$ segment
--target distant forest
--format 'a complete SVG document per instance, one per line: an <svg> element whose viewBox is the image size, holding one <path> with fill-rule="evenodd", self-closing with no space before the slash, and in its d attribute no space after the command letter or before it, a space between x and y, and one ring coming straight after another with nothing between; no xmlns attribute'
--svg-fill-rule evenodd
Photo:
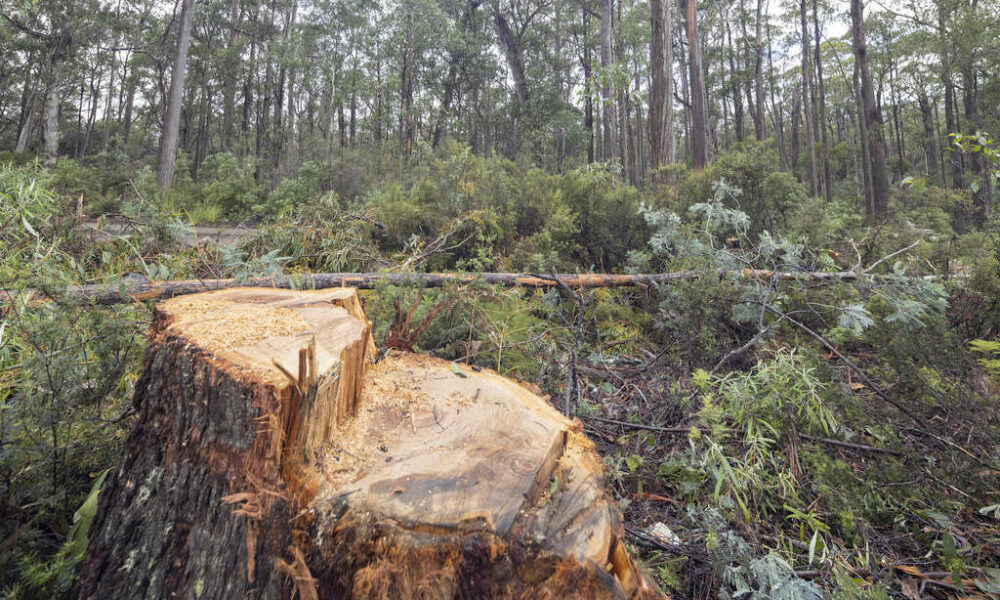
<svg viewBox="0 0 1000 600"><path fill-rule="evenodd" d="M994 0L944 0L897 3L753 0L724 1L450 0L177 0L12 0L0 12L0 149L40 154L50 166L61 157L155 165L161 187L173 181L175 163L197 180L210 157L226 152L252 167L256 182L271 188L310 162L318 164L330 188L365 163L408 156L456 140L483 157L494 154L559 172L588 162L607 162L636 187L653 178L669 179L675 163L700 170L715 156L749 139L773 140L781 171L792 171L813 196L853 196L869 217L886 216L890 186L912 176L946 188L972 188L973 200L955 208L955 230L989 212L994 195L986 157L953 152L950 134L997 130L1000 99L998 13Z"/></svg>

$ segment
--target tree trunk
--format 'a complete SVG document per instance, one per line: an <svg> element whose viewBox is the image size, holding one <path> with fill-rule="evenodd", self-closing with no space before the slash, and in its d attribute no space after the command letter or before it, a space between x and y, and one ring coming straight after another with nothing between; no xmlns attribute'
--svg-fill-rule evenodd
<svg viewBox="0 0 1000 600"><path fill-rule="evenodd" d="M650 169L655 172L662 164L670 165L673 161L672 151L673 141L673 85L672 76L673 58L671 0L651 0L651 44L650 49L651 69L650 97L648 114L650 134Z"/></svg>
<svg viewBox="0 0 1000 600"><path fill-rule="evenodd" d="M584 89L585 98L584 117L584 126L587 133L588 144L587 149L587 162L591 165L595 160L595 140L593 95L592 91L593 85L593 78L591 58L591 47L588 41L588 36L583 36L582 44L583 48L582 64L585 84ZM589 14L585 8L582 11L582 23L584 31L589 31Z"/></svg>
<svg viewBox="0 0 1000 600"><path fill-rule="evenodd" d="M158 185L162 188L169 186L173 180L175 164L179 141L179 132L184 92L184 83L186 72L188 50L191 36L191 28L195 6L194 0L182 0L182 4L175 55L167 104L158 165Z"/></svg>
<svg viewBox="0 0 1000 600"><path fill-rule="evenodd" d="M800 11L802 58L801 66L803 83L802 88L804 114L806 129L806 137L810 186L811 196L819 196L819 183L816 152L816 137L812 98L812 70L810 60L811 51L807 21L807 7L806 0L800 0Z"/></svg>
<svg viewBox="0 0 1000 600"><path fill-rule="evenodd" d="M733 99L734 124L736 140L741 143L744 139L744 110L739 79L736 69L735 56L735 49L732 41L731 28L730 24L727 19L725 23L725 32L727 40L727 49L731 92Z"/></svg>
<svg viewBox="0 0 1000 600"><path fill-rule="evenodd" d="M924 138L923 142L925 153L925 170L928 182L936 181L938 177L938 160L937 137L935 130L934 121L930 102L924 89L920 87L917 92L918 105L920 109L923 128Z"/></svg>
<svg viewBox="0 0 1000 600"><path fill-rule="evenodd" d="M679 55L679 70L681 90L681 101L683 109L683 131L684 149L685 157L689 158L691 154L692 139L691 132L691 97L689 77L690 70L688 67L687 53L682 51Z"/></svg>
<svg viewBox="0 0 1000 600"><path fill-rule="evenodd" d="M223 150L231 152L233 148L234 129L233 127L235 108L236 80L240 64L239 37L240 0L232 0L230 12L230 28L228 44L226 51L223 91L223 105L222 146Z"/></svg>
<svg viewBox="0 0 1000 600"><path fill-rule="evenodd" d="M755 101L756 111L754 115L755 125L755 131L758 141L766 141L766 130L763 85L763 60L762 35L763 17L762 13L764 0L758 0L756 7L755 24L754 81Z"/></svg>
<svg viewBox="0 0 1000 600"><path fill-rule="evenodd" d="M402 148L404 155L409 156L412 151L415 134L412 105L413 97L413 71L415 67L414 63L413 40L413 25L412 14L408 13L406 20L407 25L406 42L404 53L403 68L401 86L401 105L400 126L402 141ZM343 123L342 126L341 138L343 143ZM341 114L341 122L343 118Z"/></svg>
<svg viewBox="0 0 1000 600"><path fill-rule="evenodd" d="M973 189L973 201L978 210L977 217L981 224L988 222L992 214L992 203L993 182L987 162L982 153L976 152L971 155L972 168L979 183L978 189ZM974 66L970 65L962 72L963 94L963 102L966 119L966 126L969 132L976 131L984 131L985 127L979 111L978 92L978 82Z"/></svg>
<svg viewBox="0 0 1000 600"><path fill-rule="evenodd" d="M790 162L786 150L784 130L783 102L781 106L776 102L775 85L771 39L770 32L767 39L769 93L772 109L772 115L779 156L779 168L786 171Z"/></svg>
<svg viewBox="0 0 1000 600"><path fill-rule="evenodd" d="M867 132L866 143L870 152L871 189L872 195L868 217L877 222L883 221L887 216L889 199L889 186L886 165L886 152L882 118L875 100L867 53L862 0L851 0L852 30L853 47L856 61L859 69L862 116Z"/></svg>
<svg viewBox="0 0 1000 600"><path fill-rule="evenodd" d="M512 30L498 3L494 2L491 9L495 31L503 47L506 60L511 76L514 81L519 111L523 114L530 97L529 89L527 84L521 40Z"/></svg>
<svg viewBox="0 0 1000 600"><path fill-rule="evenodd" d="M799 86L794 86L792 93L791 121L791 133L790 164L793 170L797 170L801 154L801 129L802 107L802 96Z"/></svg>
<svg viewBox="0 0 1000 600"><path fill-rule="evenodd" d="M813 0L813 19L815 38L815 62L818 86L818 102L819 116L817 124L820 133L819 140L822 146L823 178L823 186L827 202L833 202L833 183L829 155L829 148L825 83L823 74L822 53L822 32L820 25L818 11L818 0Z"/></svg>
<svg viewBox="0 0 1000 600"><path fill-rule="evenodd" d="M603 147L602 160L608 162L615 160L617 152L615 106L614 105L613 76L611 72L612 60L612 38L613 0L601 0L600 45L600 55L602 90L602 99Z"/></svg>
<svg viewBox="0 0 1000 600"><path fill-rule="evenodd" d="M693 170L697 172L702 170L707 166L709 139L706 92L702 62L702 49L698 29L696 0L681 0L681 6L684 14L689 52L688 68L690 73L691 103L691 149Z"/></svg>
<svg viewBox="0 0 1000 600"><path fill-rule="evenodd" d="M88 112L85 131L83 134L82 142L78 148L76 158L86 155L88 149L94 126L98 109L100 81L102 77L100 70L96 69L91 74L89 85Z"/></svg>
<svg viewBox="0 0 1000 600"><path fill-rule="evenodd" d="M871 146L868 142L868 130L863 108L864 103L861 90L860 75L860 69L857 61L855 61L852 78L856 103L859 108L858 113L858 134L862 172L865 210L868 215L873 214L873 190L872 173Z"/></svg>
<svg viewBox="0 0 1000 600"><path fill-rule="evenodd" d="M563 284L572 288L648 287L705 278L706 274L702 269L666 273L648 274L611 274L607 273L561 274L543 278L529 273L466 272L422 273L418 277L411 273L315 273L305 278L282 276L265 278L173 280L125 285L120 282L71 286L66 290L65 300L75 303L105 305L160 300L209 291L242 287L291 289L303 285L312 289L325 289L344 287L363 289L378 289L385 286L417 286L431 288L482 283L504 287L537 288L552 288ZM814 272L751 270L720 270L715 273L721 278L739 277L780 281L833 281L862 279L866 274L852 271L830 272ZM0 289L0 302L11 302L10 294Z"/></svg>
<svg viewBox="0 0 1000 600"><path fill-rule="evenodd" d="M70 30L60 27L55 30L54 47L49 66L49 77L44 109L43 127L44 167L53 168L57 165L59 148L59 114L61 95L62 72L72 40Z"/></svg>
<svg viewBox="0 0 1000 600"><path fill-rule="evenodd" d="M366 364L373 354L371 329L353 289L304 292L237 288L171 300L157 306L144 371L136 390L137 421L127 441L124 460L101 494L78 591L81 598L323 598L504 597L658 598L662 595L641 576L625 548L620 513L601 486L602 464L579 428L526 388L489 372L472 372L429 357L393 352L375 366Z"/></svg>
<svg viewBox="0 0 1000 600"><path fill-rule="evenodd" d="M22 115L15 148L15 153L22 153L26 152L29 146L34 128L34 123L35 105L37 101L38 94L35 89L26 92L26 98L23 104Z"/></svg>

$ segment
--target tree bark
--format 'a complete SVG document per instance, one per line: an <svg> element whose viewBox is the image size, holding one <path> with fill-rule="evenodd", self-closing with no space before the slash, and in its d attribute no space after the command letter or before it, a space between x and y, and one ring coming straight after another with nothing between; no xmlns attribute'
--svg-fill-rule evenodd
<svg viewBox="0 0 1000 600"><path fill-rule="evenodd" d="M15 153L22 153L26 152L31 141L34 125L35 106L38 94L35 89L26 92L26 98L23 104L22 115L15 148Z"/></svg>
<svg viewBox="0 0 1000 600"><path fill-rule="evenodd" d="M875 100L867 53L862 0L851 0L852 36L855 59L859 70L862 116L867 132L866 144L870 154L871 188L871 201L869 205L868 217L875 222L882 222L887 216L889 199L889 187L886 163L886 152L882 118Z"/></svg>
<svg viewBox="0 0 1000 600"><path fill-rule="evenodd" d="M978 210L977 217L981 224L988 222L992 214L992 202L993 183L986 160L982 153L976 152L971 155L972 168L979 182L978 189L973 189L973 200ZM975 130L984 131L985 127L979 111L978 90L978 80L974 66L970 64L962 73L963 93L963 102L966 120L966 126L970 132Z"/></svg>
<svg viewBox="0 0 1000 600"><path fill-rule="evenodd" d="M938 177L938 159L937 136L935 131L934 120L930 101L924 89L920 88L917 92L918 105L920 110L923 128L923 143L925 154L925 170L928 181L935 181Z"/></svg>
<svg viewBox="0 0 1000 600"><path fill-rule="evenodd" d="M756 110L754 114L755 130L758 141L762 142L766 140L765 105L763 87L763 60L762 35L763 17L762 12L764 0L757 0L755 18L754 85ZM782 141L779 140L779 148Z"/></svg>
<svg viewBox="0 0 1000 600"><path fill-rule="evenodd" d="M669 165L673 163L673 82L672 78L673 52L671 0L651 0L651 43L650 47L651 69L650 102L648 115L650 134L650 169L655 172L661 165Z"/></svg>
<svg viewBox="0 0 1000 600"><path fill-rule="evenodd" d="M685 19L686 31L689 53L688 65L690 74L689 79L691 91L691 144L692 166L693 170L698 172L704 169L708 162L709 135L706 92L702 62L702 50L697 21L697 0L681 0L681 5Z"/></svg>
<svg viewBox="0 0 1000 600"><path fill-rule="evenodd" d="M779 105L776 100L772 50L770 31L767 39L769 93L772 109L772 116L774 123L775 136L777 143L779 158L779 167L783 170L787 169L790 162L786 150L784 128L783 105Z"/></svg>
<svg viewBox="0 0 1000 600"><path fill-rule="evenodd" d="M833 202L833 180L830 166L825 82L823 73L822 52L822 31L820 26L818 0L812 0L813 20L815 36L815 60L818 88L818 101L819 117L817 125L820 133L819 140L821 145L823 168L823 186L827 202Z"/></svg>
<svg viewBox="0 0 1000 600"><path fill-rule="evenodd" d="M59 149L59 118L61 95L62 73L72 39L69 29L58 25L54 32L53 49L50 61L48 77L48 87L46 93L43 122L44 167L53 168L57 165Z"/></svg>
<svg viewBox="0 0 1000 600"><path fill-rule="evenodd" d="M498 3L494 2L491 9L495 31L503 47L507 64L515 86L515 90L519 110L523 113L530 99L530 94L526 78L522 46L520 37L513 32L507 19L502 12Z"/></svg>
<svg viewBox="0 0 1000 600"><path fill-rule="evenodd" d="M791 124L791 133L790 164L792 168L797 170L801 153L801 137L802 103L803 96L800 87L796 85L792 91Z"/></svg>
<svg viewBox="0 0 1000 600"><path fill-rule="evenodd" d="M406 19L407 30L406 35L406 46L404 50L402 79L401 84L401 102L400 129L403 154L408 156L412 153L415 134L412 105L413 101L413 84L415 64L413 46L413 24L412 13L408 13ZM343 146L343 118L341 113L341 143Z"/></svg>
<svg viewBox="0 0 1000 600"><path fill-rule="evenodd" d="M612 36L613 0L601 0L600 45L600 60L601 64L602 98L603 147L602 160L606 162L614 161L617 155L616 118L614 99L613 75L611 71L612 63Z"/></svg>
<svg viewBox="0 0 1000 600"><path fill-rule="evenodd" d="M184 82L186 74L187 58L191 35L191 29L195 4L194 0L183 0L179 24L176 49L167 104L159 158L157 182L162 189L172 184L179 141L179 133L182 107L184 98Z"/></svg>
<svg viewBox="0 0 1000 600"><path fill-rule="evenodd" d="M816 137L812 98L812 69L810 61L811 48L809 38L809 31L807 20L808 14L806 0L800 0L800 9L802 60L801 64L802 78L802 89L808 159L809 179L811 195L815 197L819 195L819 183L816 152Z"/></svg>
<svg viewBox="0 0 1000 600"><path fill-rule="evenodd" d="M868 142L868 130L863 108L864 102L862 96L860 78L860 69L857 61L855 61L852 78L856 103L859 108L857 117L858 123L858 137L860 153L860 162L862 169L863 196L866 214L873 214L873 204L871 146Z"/></svg>
<svg viewBox="0 0 1000 600"><path fill-rule="evenodd" d="M127 441L124 460L102 491L78 590L80 598L332 598L497 597L662 598L662 594L646 581L625 549L620 512L601 487L602 463L579 428L528 389L489 372L473 372L433 358L393 351L375 366L366 363L374 354L370 326L354 290L300 292L238 288L163 302L156 307L151 341L136 392L136 423Z"/></svg>
<svg viewBox="0 0 1000 600"><path fill-rule="evenodd" d="M240 11L240 0L232 0L230 11L230 27L228 44L224 64L223 104L222 141L223 150L232 152L233 148L236 81L240 63L239 27Z"/></svg>
<svg viewBox="0 0 1000 600"><path fill-rule="evenodd" d="M584 126L587 133L588 144L587 149L587 162L591 165L595 160L595 147L596 143L594 125L593 78L591 59L591 47L588 40L589 36L583 35L581 42L583 52L581 60L584 73L585 88L584 109ZM584 31L589 31L589 14L585 6L582 10L582 25Z"/></svg>
<svg viewBox="0 0 1000 600"><path fill-rule="evenodd" d="M733 101L734 123L736 140L741 143L744 139L744 109L739 78L737 74L735 59L735 49L732 41L731 26L727 19L725 25L725 29L727 44L727 54L729 69L730 85Z"/></svg>

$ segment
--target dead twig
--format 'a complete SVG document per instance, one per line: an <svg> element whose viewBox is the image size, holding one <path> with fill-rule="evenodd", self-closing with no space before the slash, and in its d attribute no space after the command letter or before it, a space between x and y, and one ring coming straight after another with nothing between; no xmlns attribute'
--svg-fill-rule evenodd
<svg viewBox="0 0 1000 600"><path fill-rule="evenodd" d="M853 443L827 438L813 436L802 433L798 433L798 437L810 441L818 442L829 445L866 452L881 453L897 456L902 456L902 453L895 450L873 446Z"/></svg>
<svg viewBox="0 0 1000 600"><path fill-rule="evenodd" d="M586 416L585 419L618 426L630 429L644 430L665 433L686 433L694 429L700 429L694 426L663 427L634 423L630 423L616 420L593 416Z"/></svg>

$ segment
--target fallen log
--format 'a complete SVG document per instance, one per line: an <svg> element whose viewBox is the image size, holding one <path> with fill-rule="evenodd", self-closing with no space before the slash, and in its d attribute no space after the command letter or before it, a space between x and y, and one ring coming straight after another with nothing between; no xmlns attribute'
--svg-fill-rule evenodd
<svg viewBox="0 0 1000 600"><path fill-rule="evenodd" d="M366 598L657 598L663 595L641 575L626 549L620 512L602 486L603 465L577 423L566 419L529 388L489 372L468 372L431 357L394 352L374 365L370 326L354 290L300 291L236 288L163 301L155 307L151 339L135 398L136 422L125 444L125 456L102 490L78 590L80 598Z"/></svg>
<svg viewBox="0 0 1000 600"><path fill-rule="evenodd" d="M571 288L597 288L663 285L678 281L703 278L712 272L700 271L682 271L670 273L646 274L617 274L597 273L542 275L526 273L322 273L293 276L283 275L269 278L233 279L205 279L135 282L116 281L112 283L71 286L66 290L65 299L74 302L108 305L139 301L152 301L208 291L238 287L263 287L287 289L325 289L341 287L371 289L379 285L420 285L424 287L439 287L453 283L470 283L478 281L507 287L550 288L562 283ZM744 269L714 272L719 277L812 281L841 281L881 277L876 275L851 271L837 272L803 272ZM0 292L0 297L9 296L10 292Z"/></svg>

